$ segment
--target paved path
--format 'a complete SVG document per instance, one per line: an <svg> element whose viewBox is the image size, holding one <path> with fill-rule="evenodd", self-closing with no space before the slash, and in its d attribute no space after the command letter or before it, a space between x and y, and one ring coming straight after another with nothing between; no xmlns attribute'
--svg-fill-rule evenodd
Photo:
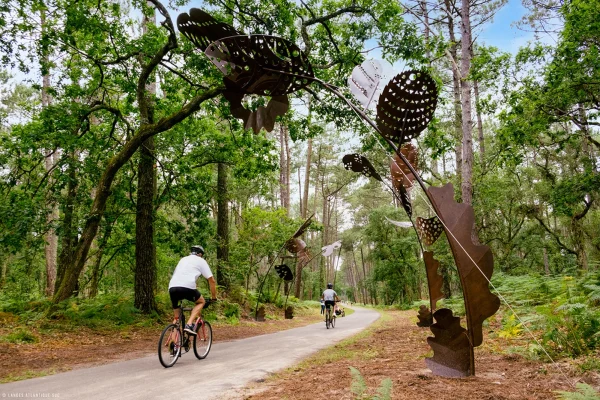
<svg viewBox="0 0 600 400"><path fill-rule="evenodd" d="M184 355L173 367L166 369L161 366L156 354L139 359L109 364L92 368L80 369L55 375L0 385L0 398L46 398L102 400L123 399L163 399L167 396L208 400L234 397L237 390L254 381L260 381L271 373L288 367L320 349L360 332L379 317L378 312L357 307L352 315L338 320L335 328L327 330L324 322L290 330L230 342L218 343L218 329L213 330L217 341L213 346L209 355L205 360L197 360L192 351Z"/></svg>

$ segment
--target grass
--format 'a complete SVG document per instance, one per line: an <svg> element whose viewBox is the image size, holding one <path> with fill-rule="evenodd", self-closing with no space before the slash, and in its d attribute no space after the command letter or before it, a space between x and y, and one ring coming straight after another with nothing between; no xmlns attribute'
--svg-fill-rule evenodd
<svg viewBox="0 0 600 400"><path fill-rule="evenodd" d="M274 374L270 379L277 379L289 374L312 367L319 366L345 359L354 359L358 358L365 359L370 359L375 358L378 354L376 349L366 352L363 350L357 350L350 348L359 341L371 335L376 330L380 328L393 318L384 312L378 311L381 315L380 318L366 329L355 335L349 338L345 339L334 345L321 350L312 356L306 359L299 364L278 374Z"/></svg>
<svg viewBox="0 0 600 400"><path fill-rule="evenodd" d="M25 371L21 373L17 374L10 374L0 379L0 384L29 379L46 376L55 374L60 371L53 368L40 371Z"/></svg>

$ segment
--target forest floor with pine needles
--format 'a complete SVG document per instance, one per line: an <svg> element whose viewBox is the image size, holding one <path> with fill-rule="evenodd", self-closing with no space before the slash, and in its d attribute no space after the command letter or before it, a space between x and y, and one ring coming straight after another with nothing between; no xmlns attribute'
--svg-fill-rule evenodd
<svg viewBox="0 0 600 400"><path fill-rule="evenodd" d="M240 396L245 400L322 399L430 399L435 400L490 399L557 399L557 391L575 392L574 384L581 382L600 389L600 374L596 371L581 372L571 359L557 361L558 365L541 361L529 360L508 350L514 343L504 338L494 337L490 332L499 327L499 321L491 321L485 335L483 345L475 350L476 376L462 379L452 379L435 376L426 368L424 358L433 354L425 339L432 334L429 329L416 327L416 311L386 311L380 320L365 331L330 348L323 350L292 368L272 376L264 382L255 384L245 389ZM381 382L390 377L391 397L379 394L387 384ZM343 324L343 318L337 324ZM351 367L356 369L352 374Z"/></svg>
<svg viewBox="0 0 600 400"><path fill-rule="evenodd" d="M18 318L8 313L0 313L0 338L9 338L13 340L0 340L0 383L49 375L73 369L100 365L112 362L128 360L154 354L161 331L169 322L165 317L162 324L155 323L150 326L126 326L117 330L112 327L103 328L99 327L93 328L82 326L76 326L59 321L44 321L41 327L30 326L24 327L20 326ZM242 318L238 323L212 322L215 343L245 338L303 326L321 321L317 308L297 310L293 319L289 320L283 319L283 310L280 317L275 318L271 315L265 322L257 322L249 318ZM19 340L19 334L23 340Z"/></svg>

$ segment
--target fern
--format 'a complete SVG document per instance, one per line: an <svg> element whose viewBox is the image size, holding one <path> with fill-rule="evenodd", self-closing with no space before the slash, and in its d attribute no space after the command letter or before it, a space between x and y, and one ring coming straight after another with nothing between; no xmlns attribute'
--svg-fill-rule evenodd
<svg viewBox="0 0 600 400"><path fill-rule="evenodd" d="M563 400L600 400L600 396L598 392L592 387L584 383L577 383L577 392L559 391L555 392L559 394L558 399Z"/></svg>
<svg viewBox="0 0 600 400"><path fill-rule="evenodd" d="M351 391L354 396L354 400L391 400L392 388L393 384L391 378L385 378L381 383L377 391L377 395L370 397L367 392L368 388L364 379L360 372L355 367L349 367L352 375Z"/></svg>
<svg viewBox="0 0 600 400"><path fill-rule="evenodd" d="M367 387L364 379L361 374L357 369L353 367L349 367L351 372L352 377L351 390L352 393L355 397L355 399L363 399L363 396L366 391Z"/></svg>
<svg viewBox="0 0 600 400"><path fill-rule="evenodd" d="M382 382L379 388L378 389L378 395L374 397L373 396L373 400L390 400L391 398L392 390L392 386L393 384L391 378L387 378L382 381Z"/></svg>

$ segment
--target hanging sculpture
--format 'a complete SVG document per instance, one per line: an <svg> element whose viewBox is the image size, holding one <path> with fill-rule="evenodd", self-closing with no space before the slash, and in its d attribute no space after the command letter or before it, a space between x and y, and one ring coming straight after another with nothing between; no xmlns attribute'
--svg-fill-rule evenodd
<svg viewBox="0 0 600 400"><path fill-rule="evenodd" d="M189 15L181 14L178 19L179 30L202 50L223 74L227 90L224 95L232 105L234 115L244 120L245 126L257 132L263 127L272 129L275 118L287 111L287 95L315 82L340 98L378 132L394 150L398 169L403 176L396 186L403 206L412 222L412 208L408 194L413 179L417 181L431 204L437 220L418 220L427 243L431 244L444 230L455 260L464 295L467 329L460 326L460 320L448 309L439 309L432 314L436 322L430 327L435 337L427 339L435 353L425 361L434 374L453 377L473 375L475 371L473 349L482 343L482 325L484 320L494 314L499 307L499 298L490 292L488 283L493 271L493 258L489 247L473 243L474 212L471 205L455 203L453 187L450 183L441 188L431 186L427 188L416 170L416 152L408 146L428 125L432 118L437 104L437 86L427 72L416 70L406 71L395 76L382 90L377 100L376 123L363 112L373 105L381 78L380 69L376 63L363 63L349 79L350 90L356 95L363 109L354 105L333 86L315 77L308 58L296 45L284 39L267 35L241 35L232 27L217 21L204 12L192 8ZM437 272L439 263L433 257L433 252L424 252L432 313L435 309L435 302L442 297L441 278ZM250 94L272 97L264 111L252 113L242 107L242 98ZM377 177L362 158L352 155L352 159L347 160L348 168ZM307 247L297 235L285 243L287 249L300 255ZM410 161L412 151L415 157Z"/></svg>

